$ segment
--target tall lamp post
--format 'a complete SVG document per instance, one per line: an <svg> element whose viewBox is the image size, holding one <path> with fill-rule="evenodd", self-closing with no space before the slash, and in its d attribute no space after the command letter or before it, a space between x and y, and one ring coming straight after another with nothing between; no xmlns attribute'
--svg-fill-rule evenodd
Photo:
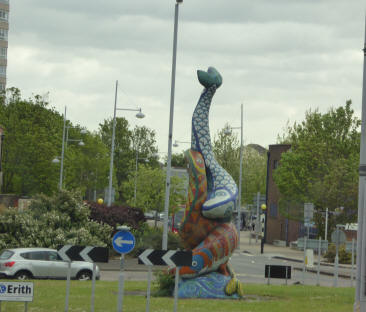
<svg viewBox="0 0 366 312"><path fill-rule="evenodd" d="M2 154L3 146L4 134L4 130L0 125L0 194L2 191L3 180L2 163Z"/></svg>
<svg viewBox="0 0 366 312"><path fill-rule="evenodd" d="M173 49L172 66L171 85L170 108L169 126L168 145L167 171L166 174L166 187L164 207L164 222L163 226L162 249L167 251L168 237L168 219L169 207L170 185L171 164L172 144L172 140L173 132L172 134L173 127L174 105L175 86L176 64L177 39L178 27L179 4L183 2L183 0L176 0L175 9L174 28Z"/></svg>
<svg viewBox="0 0 366 312"><path fill-rule="evenodd" d="M365 126L366 120L366 19L365 22L365 33L364 48L363 50L364 54L363 77L362 102L362 117L361 132L360 155L359 178L358 207L358 218L357 241L357 256L356 261L357 267L355 296L354 311L357 312L362 311L366 311L366 268L366 210L366 195L365 191L366 183L366 130Z"/></svg>
<svg viewBox="0 0 366 312"><path fill-rule="evenodd" d="M238 188L239 188L237 204L237 230L239 235L238 236L238 246L240 246L240 238L241 218L241 203L242 183L242 169L243 149L243 104L241 104L241 126L239 127L230 127L226 133L226 134L230 134L232 129L240 129L241 133L240 148L240 165L239 172L239 184Z"/></svg>
<svg viewBox="0 0 366 312"><path fill-rule="evenodd" d="M68 129L72 126L66 126L66 107L65 105L64 120L63 130L62 141L62 146L61 157L55 157L52 161L52 163L57 163L61 162L60 168L59 189L60 190L62 189L63 183L63 178L64 158L64 154L67 146L67 142L79 142L78 144L79 146L83 146L85 145L82 139L69 139L68 136ZM82 128L81 133L81 134L85 134L87 131L83 129Z"/></svg>
<svg viewBox="0 0 366 312"><path fill-rule="evenodd" d="M115 137L116 117L116 112L117 110L130 111L139 111L136 115L137 118L141 119L145 117L146 116L142 113L141 108L135 109L133 109L117 108L117 97L118 83L118 79L116 82L115 92L114 113L112 131L111 153L110 158L110 159L109 182L107 203L108 206L111 206L112 202L112 193L113 163L114 154L115 142Z"/></svg>

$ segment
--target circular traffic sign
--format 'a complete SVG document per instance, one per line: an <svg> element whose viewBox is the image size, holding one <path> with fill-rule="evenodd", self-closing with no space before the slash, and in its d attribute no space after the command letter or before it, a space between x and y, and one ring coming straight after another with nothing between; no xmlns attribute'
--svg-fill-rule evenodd
<svg viewBox="0 0 366 312"><path fill-rule="evenodd" d="M115 251L119 253L124 254L128 253L134 249L135 245L135 238L131 232L127 231L119 231L113 236L112 240L112 244Z"/></svg>

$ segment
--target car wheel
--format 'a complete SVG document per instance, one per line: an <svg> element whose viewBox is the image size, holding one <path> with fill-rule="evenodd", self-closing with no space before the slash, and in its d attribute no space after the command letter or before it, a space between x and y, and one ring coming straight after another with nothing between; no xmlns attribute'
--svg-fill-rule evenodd
<svg viewBox="0 0 366 312"><path fill-rule="evenodd" d="M85 270L80 272L77 275L77 279L81 281L91 280L92 278L92 272Z"/></svg>
<svg viewBox="0 0 366 312"><path fill-rule="evenodd" d="M32 277L32 275L27 271L20 271L15 274L15 278L19 280L24 280L31 279Z"/></svg>

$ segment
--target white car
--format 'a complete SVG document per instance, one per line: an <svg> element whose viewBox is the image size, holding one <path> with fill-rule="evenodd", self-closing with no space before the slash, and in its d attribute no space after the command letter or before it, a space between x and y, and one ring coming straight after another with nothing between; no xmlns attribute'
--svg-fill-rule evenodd
<svg viewBox="0 0 366 312"><path fill-rule="evenodd" d="M0 252L0 277L9 278L15 278L21 280L34 278L51 279L66 279L68 268L68 262L62 260L56 250L47 248L17 248L15 249L7 249ZM73 261L71 264L71 279L88 280L92 279L93 265L92 263L84 261ZM96 266L96 279L100 279L100 272L98 266Z"/></svg>

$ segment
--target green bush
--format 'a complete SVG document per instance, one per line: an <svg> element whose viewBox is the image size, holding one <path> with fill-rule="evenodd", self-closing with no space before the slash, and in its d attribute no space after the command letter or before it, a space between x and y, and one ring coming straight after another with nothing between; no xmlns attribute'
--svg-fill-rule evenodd
<svg viewBox="0 0 366 312"><path fill-rule="evenodd" d="M351 264L352 256L352 254L351 253L346 251L345 246L346 245L340 245L338 251L339 263L344 264ZM336 248L335 244L331 244L328 246L328 250L324 257L328 262L333 263L334 263L336 254ZM354 255L354 261L356 261L356 255Z"/></svg>
<svg viewBox="0 0 366 312"><path fill-rule="evenodd" d="M75 193L69 192L63 190L51 197L43 195L38 195L27 210L20 212L15 209L8 209L4 214L0 215L0 250L6 248L29 247L46 247L55 248L60 245L68 244L77 245L110 246L111 242L111 238L112 228L108 225L89 220L89 207L83 203L80 195Z"/></svg>
<svg viewBox="0 0 366 312"><path fill-rule="evenodd" d="M153 296L160 297L168 297L172 296L174 290L175 282L174 277L171 275L167 274L167 272L161 271L155 271L154 274L155 278L154 285L156 285L157 289L152 294Z"/></svg>

